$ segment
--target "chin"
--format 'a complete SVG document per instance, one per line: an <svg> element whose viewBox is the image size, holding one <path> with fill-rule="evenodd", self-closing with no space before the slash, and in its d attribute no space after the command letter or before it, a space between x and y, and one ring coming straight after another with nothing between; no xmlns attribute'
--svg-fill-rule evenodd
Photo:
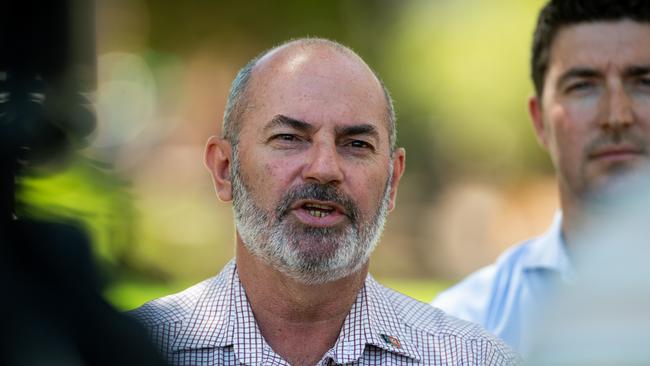
<svg viewBox="0 0 650 366"><path fill-rule="evenodd" d="M650 179L650 171L647 167L641 168L638 166L631 166L628 164L622 164L608 168L607 174L601 177L592 183L588 191L587 199L594 203L609 203L613 204L621 200L634 199L635 194L638 193L640 188L646 187Z"/></svg>

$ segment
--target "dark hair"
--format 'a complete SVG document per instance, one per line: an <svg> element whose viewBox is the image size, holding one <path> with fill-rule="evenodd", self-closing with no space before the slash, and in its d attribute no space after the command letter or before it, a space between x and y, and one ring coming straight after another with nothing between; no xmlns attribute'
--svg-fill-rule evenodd
<svg viewBox="0 0 650 366"><path fill-rule="evenodd" d="M555 37L561 28L580 23L603 21L613 21L627 19L650 24L650 0L552 0L544 6L539 15L533 37L531 67L531 74L537 95L541 97L544 87L544 81L550 57L550 50Z"/></svg>
<svg viewBox="0 0 650 366"><path fill-rule="evenodd" d="M263 52L247 63L238 73L234 79L231 86L224 113L223 122L222 136L229 141L235 148L238 142L238 136L241 129L241 120L244 114L248 102L247 91L252 73L259 60L268 54L284 46L295 43L303 46L318 45L324 45L332 48L340 52L345 53L359 57L352 49L334 41L322 38L302 38L291 40ZM396 116L394 110L392 98L388 90L379 76L375 71L371 69L375 75L382 87L386 102L386 110L389 134L389 145L392 153L395 149L396 141Z"/></svg>

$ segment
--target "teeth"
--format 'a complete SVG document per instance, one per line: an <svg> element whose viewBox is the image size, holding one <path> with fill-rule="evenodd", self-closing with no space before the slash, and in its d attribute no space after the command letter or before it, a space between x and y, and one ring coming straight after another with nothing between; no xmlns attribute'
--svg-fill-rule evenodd
<svg viewBox="0 0 650 366"><path fill-rule="evenodd" d="M335 208L329 205L324 204L312 203L307 203L302 206L310 215L314 217L321 218L329 215L336 210Z"/></svg>
<svg viewBox="0 0 650 366"><path fill-rule="evenodd" d="M316 210L308 210L308 213L313 216L316 217L321 218L326 216L330 214L322 211Z"/></svg>
<svg viewBox="0 0 650 366"><path fill-rule="evenodd" d="M333 209L331 206L318 204L314 203L309 203L311 204L305 205L310 208L314 208L326 210L331 210Z"/></svg>

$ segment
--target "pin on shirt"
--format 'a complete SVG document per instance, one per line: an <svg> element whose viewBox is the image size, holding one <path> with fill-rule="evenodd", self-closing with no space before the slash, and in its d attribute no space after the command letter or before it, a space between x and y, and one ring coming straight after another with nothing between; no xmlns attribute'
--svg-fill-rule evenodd
<svg viewBox="0 0 650 366"><path fill-rule="evenodd" d="M381 334L382 339L387 343L395 347L396 348L401 348L401 342L395 337L384 334Z"/></svg>

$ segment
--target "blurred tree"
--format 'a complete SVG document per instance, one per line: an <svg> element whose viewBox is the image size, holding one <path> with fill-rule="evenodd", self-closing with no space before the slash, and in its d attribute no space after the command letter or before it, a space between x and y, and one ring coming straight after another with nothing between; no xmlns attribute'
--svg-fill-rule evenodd
<svg viewBox="0 0 650 366"><path fill-rule="evenodd" d="M544 1L523 2L514 0L467 1L461 2L445 0L441 1L412 1L404 10L403 17L389 38L389 42L395 45L393 54L386 55L386 70L396 70L388 74L396 95L409 100L412 109L421 111L423 118L429 126L429 135L423 138L433 142L436 147L432 152L437 155L424 158L440 160L448 177L463 175L482 175L494 179L495 170L507 181L523 173L549 171L549 165L545 156L535 143L526 110L526 98L533 92L528 78L528 59L535 14Z"/></svg>
<svg viewBox="0 0 650 366"><path fill-rule="evenodd" d="M32 177L25 180L23 196L34 214L44 214L46 207L60 207L65 217L79 213L97 241L98 251L110 264L152 262L172 275L199 278L211 273L231 256L232 225L228 206L216 204L210 193L209 178L200 171L200 151L207 134L218 132L228 85L240 67L263 50L294 37L312 36L331 38L352 47L377 70L393 94L398 118L398 143L407 148L407 170L400 194L400 203L388 224L399 247L378 246L378 258L402 257L400 261L384 260L373 268L393 274L429 275L436 269L426 258L439 253L428 230L432 224L430 212L441 190L467 176L497 183L518 181L522 176L550 172L548 161L534 141L524 103L532 89L528 80L528 51L534 17L543 0L528 2L509 0L430 1L426 0L309 1L291 0L276 2L257 0L241 2L206 0L179 1L165 0L98 0L98 49L104 55L99 58L100 91L107 89L117 102L99 109L99 141L107 137L125 137L111 146L93 146L84 153L103 163L80 160L69 174L44 179ZM118 166L121 178L109 177L101 166ZM61 196L64 187L76 187L74 196ZM106 135L102 123L112 123ZM111 85L101 83L112 79L119 82ZM110 114L117 122L103 117Z"/></svg>

